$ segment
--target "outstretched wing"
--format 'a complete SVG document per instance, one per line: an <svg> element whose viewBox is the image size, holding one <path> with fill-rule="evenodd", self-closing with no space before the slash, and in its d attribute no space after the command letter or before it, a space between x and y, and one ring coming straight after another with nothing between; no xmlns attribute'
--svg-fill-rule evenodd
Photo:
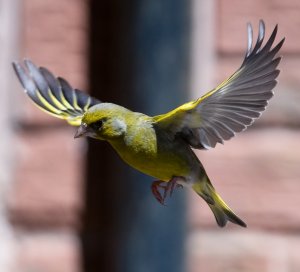
<svg viewBox="0 0 300 272"><path fill-rule="evenodd" d="M39 108L56 117L66 120L69 124L76 126L80 125L83 114L92 106L101 103L99 100L91 97L85 93L76 89L73 89L65 79L59 77L57 78L45 68L42 67L38 68L29 60L24 60L24 67L18 63L14 62L13 67L26 93Z"/></svg>
<svg viewBox="0 0 300 272"><path fill-rule="evenodd" d="M248 23L248 46L244 60L241 66L236 72L217 87L200 98L194 101L189 102L179 107L168 113L154 117L154 125L159 126L167 130L174 135L184 138L192 147L200 149L207 149L215 146L215 145L231 138L238 132L243 131L257 119L265 109L269 100L273 95L273 89L277 83L276 79L279 74L277 67L281 58L276 56L284 42L284 38L272 49L273 44L277 33L277 24L269 39L263 47L262 45L265 34L265 26L263 21L259 21L259 33L257 41L252 49L252 41L253 33L251 25Z"/></svg>

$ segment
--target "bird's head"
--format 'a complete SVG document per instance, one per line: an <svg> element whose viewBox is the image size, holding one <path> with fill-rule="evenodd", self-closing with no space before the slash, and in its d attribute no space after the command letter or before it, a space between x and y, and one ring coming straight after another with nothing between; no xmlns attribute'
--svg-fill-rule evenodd
<svg viewBox="0 0 300 272"><path fill-rule="evenodd" d="M74 138L77 138L85 136L94 138L102 140L112 140L123 136L126 132L127 128L126 117L130 111L123 107L110 103L102 103L94 106L89 109L84 115L80 126L75 134Z"/></svg>

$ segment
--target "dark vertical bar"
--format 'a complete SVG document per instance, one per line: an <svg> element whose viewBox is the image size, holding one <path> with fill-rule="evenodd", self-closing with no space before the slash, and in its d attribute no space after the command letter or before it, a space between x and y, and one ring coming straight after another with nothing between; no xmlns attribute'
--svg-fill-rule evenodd
<svg viewBox="0 0 300 272"><path fill-rule="evenodd" d="M162 113L184 102L186 97L188 68L189 10L188 0L134 0L124 1L120 0L104 1L90 0L90 93L102 100L120 104L133 110L153 114ZM83 271L143 272L149 271L164 272L169 271L176 272L183 271L184 253L185 205L183 190L176 192L166 207L161 206L153 197L150 191L150 186L153 179L133 170L119 159L114 151L107 143L89 140L87 158L87 176L85 198L85 209L81 236L82 240Z"/></svg>

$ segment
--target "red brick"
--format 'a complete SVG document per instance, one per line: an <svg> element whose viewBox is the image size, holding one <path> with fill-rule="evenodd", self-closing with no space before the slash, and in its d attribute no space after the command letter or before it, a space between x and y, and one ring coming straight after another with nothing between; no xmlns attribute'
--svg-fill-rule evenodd
<svg viewBox="0 0 300 272"><path fill-rule="evenodd" d="M262 272L277 271L297 271L298 266L291 260L295 260L299 255L299 239L296 235L278 234L274 233L270 234L263 232L239 231L233 232L224 230L218 231L205 231L201 230L190 234L187 245L188 261L189 265L188 272L195 272L201 271L210 272L237 272L241 271L246 272L258 271Z"/></svg>
<svg viewBox="0 0 300 272"><path fill-rule="evenodd" d="M20 234L19 241L19 250L18 248L19 255L16 262L18 263L16 271L31 271L54 272L77 272L81 271L80 266L80 253L79 242L75 234L64 232L55 232L51 233L34 233L36 234L24 233Z"/></svg>
<svg viewBox="0 0 300 272"><path fill-rule="evenodd" d="M10 217L13 222L26 226L35 227L35 225L54 226L77 226L79 219L78 217L82 208L82 186L83 173L82 160L85 154L84 149L84 140L73 140L74 129L66 128L38 130L31 132L23 132L20 137L17 143L18 149L18 170L16 174L16 179L9 202Z"/></svg>
<svg viewBox="0 0 300 272"><path fill-rule="evenodd" d="M300 244L297 238L295 240L293 236L290 242L289 240L289 245L291 249L289 254L288 257L289 271L293 272L297 272L300 271Z"/></svg>
<svg viewBox="0 0 300 272"><path fill-rule="evenodd" d="M217 0L218 11L217 16L218 16L217 25L217 35L218 47L220 52L231 52L229 53L243 52L246 45L246 36L247 38L246 25L249 22L253 24L255 36L257 36L258 26L259 19L264 19L266 26L267 37L278 22L279 28L279 37L286 36L286 43L283 50L289 53L300 53L300 41L298 38L298 30L300 26L300 18L299 16L300 2L293 0L282 1L276 0L265 0L267 1L251 0L242 1L236 0ZM238 41L245 41L243 43Z"/></svg>

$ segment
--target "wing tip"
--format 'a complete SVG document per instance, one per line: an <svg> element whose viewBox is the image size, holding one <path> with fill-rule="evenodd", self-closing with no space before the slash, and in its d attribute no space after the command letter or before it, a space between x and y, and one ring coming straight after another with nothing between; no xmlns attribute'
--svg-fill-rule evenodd
<svg viewBox="0 0 300 272"><path fill-rule="evenodd" d="M265 35L265 24L264 20L260 19L259 22L259 36L257 36L261 39L263 39L263 38Z"/></svg>
<svg viewBox="0 0 300 272"><path fill-rule="evenodd" d="M32 96L35 96L35 93L36 87L32 79L28 74L28 72L26 68L20 63L16 61L12 61L12 66L17 77L23 88L25 93L27 93L32 99Z"/></svg>
<svg viewBox="0 0 300 272"><path fill-rule="evenodd" d="M253 36L252 27L250 23L246 24L248 25L248 47L247 45L246 55L242 64L242 66L246 65L247 63L252 61L252 59L258 55L263 56L263 55L267 55L271 52L273 52L275 56L276 54L282 46L285 40L285 38L283 38L271 51L271 48L277 35L278 29L278 24L276 24L268 40L264 46L262 46L264 37L265 37L265 24L264 20L260 19L259 22L259 32L255 46L252 49L252 44Z"/></svg>

